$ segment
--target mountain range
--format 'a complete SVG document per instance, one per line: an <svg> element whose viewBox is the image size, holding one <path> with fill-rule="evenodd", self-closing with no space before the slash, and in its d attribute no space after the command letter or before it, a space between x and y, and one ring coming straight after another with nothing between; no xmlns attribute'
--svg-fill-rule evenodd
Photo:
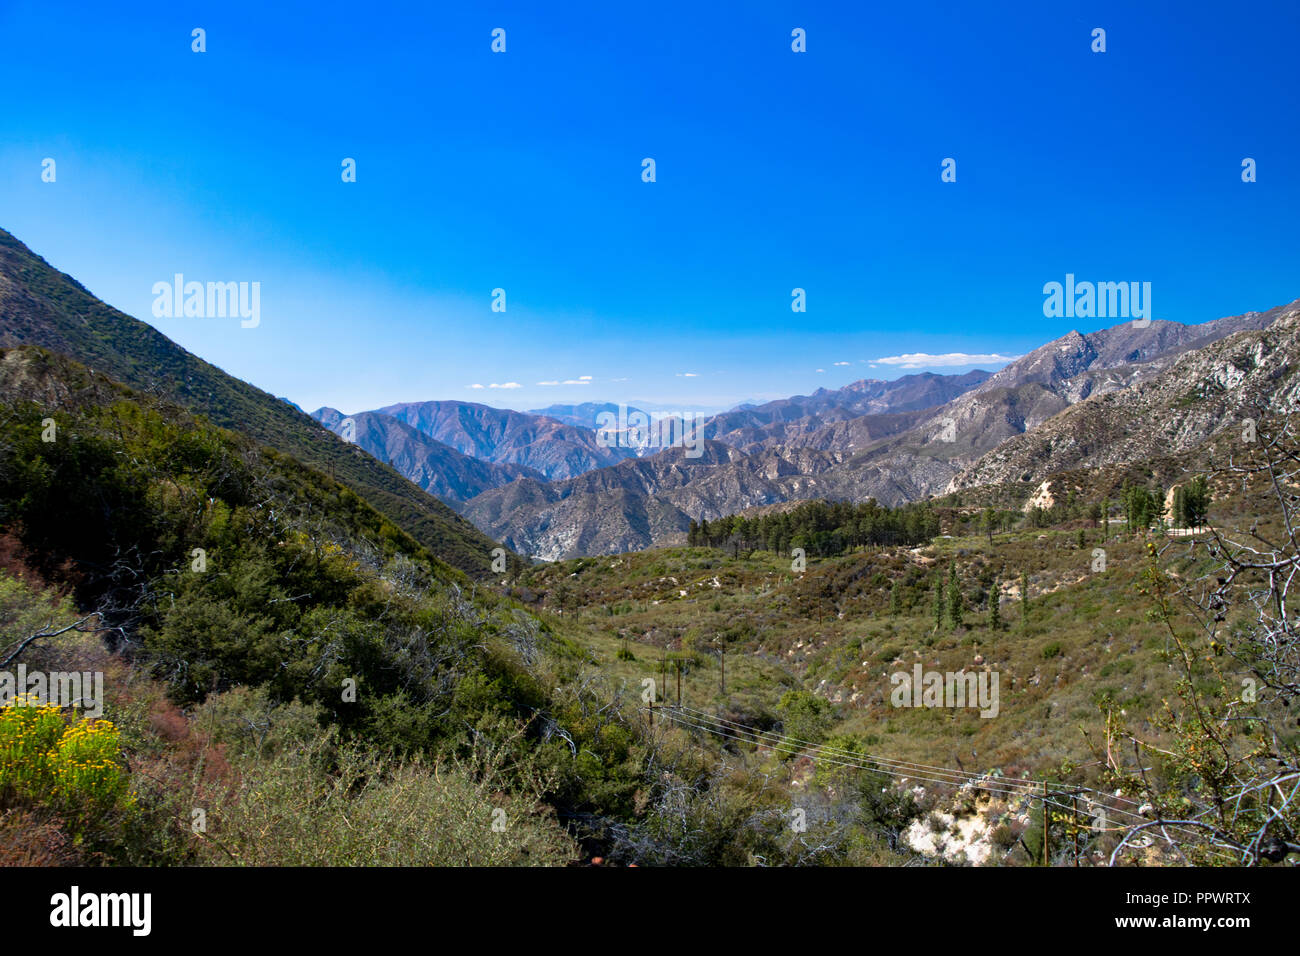
<svg viewBox="0 0 1300 956"><path fill-rule="evenodd" d="M691 460L678 448L562 481L546 483L525 479L484 492L460 506L465 517L521 552L546 559L634 550L677 540L692 520L710 519L760 506L810 498L878 501L892 506L983 484L1006 482L1036 483L1059 469L1134 459L1209 439L1216 426L1189 423L1194 415L1226 423L1235 404L1212 384L1240 380L1249 383L1253 405L1291 401L1292 374L1297 356L1294 331L1299 302L1200 324L1155 321L1142 328L1131 323L1086 334L1072 332L1031 352L994 374L908 376L891 383L868 382L719 415L709 422L705 456ZM1151 423L1142 438L1122 441L1099 423L1121 406L1130 418ZM1188 375L1203 383L1203 395L1187 385ZM1071 434L1097 434L1094 441L1067 440Z"/></svg>
<svg viewBox="0 0 1300 956"><path fill-rule="evenodd" d="M899 504L996 484L1031 489L1054 473L1137 461L1198 447L1261 409L1295 407L1299 302L1198 324L1158 321L1065 334L992 373L978 370L956 375L921 373L886 381L870 379L777 401L739 405L704 422L705 441L695 449L630 447L597 431L603 413L620 412L613 402L588 402L523 412L458 401L407 402L347 415L328 406L306 415L292 403L240 381L179 347L155 329L108 306L0 229L0 347L33 345L57 352L138 390L157 395L320 470L351 489L435 556L476 577L485 575L497 542L525 556L545 560L635 550L679 540L691 522L811 498Z"/></svg>
<svg viewBox="0 0 1300 956"><path fill-rule="evenodd" d="M335 433L346 438L374 457L391 465L410 480L431 494L450 502L467 500L486 490L504 485L523 476L546 480L540 472L522 465L494 463L467 455L424 434L399 419L377 412L362 412L347 417L335 409L325 407L312 412L312 417Z"/></svg>
<svg viewBox="0 0 1300 956"><path fill-rule="evenodd" d="M501 465L517 465L536 471L549 480L565 479L592 469L614 464L633 455L630 450L600 446L594 430L565 423L549 417L495 408L480 404L455 401L426 401L396 404L375 410L463 454Z"/></svg>

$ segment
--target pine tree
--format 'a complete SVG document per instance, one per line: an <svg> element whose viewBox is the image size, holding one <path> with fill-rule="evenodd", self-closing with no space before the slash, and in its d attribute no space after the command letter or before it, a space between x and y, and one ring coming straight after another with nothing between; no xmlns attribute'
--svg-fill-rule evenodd
<svg viewBox="0 0 1300 956"><path fill-rule="evenodd" d="M1172 506L1172 522L1174 527L1181 528L1188 527L1187 512L1187 493L1184 486L1180 485L1175 488Z"/></svg>
<svg viewBox="0 0 1300 956"><path fill-rule="evenodd" d="M1210 498L1207 479L1204 475L1199 475L1186 485L1183 498L1185 527L1200 527L1206 522Z"/></svg>
<svg viewBox="0 0 1300 956"><path fill-rule="evenodd" d="M950 571L948 593L948 617L953 628L961 627L963 623L963 603L955 563L950 565Z"/></svg>
<svg viewBox="0 0 1300 956"><path fill-rule="evenodd" d="M891 617L897 617L901 610L901 602L897 582L891 585L889 601L889 613Z"/></svg>
<svg viewBox="0 0 1300 956"><path fill-rule="evenodd" d="M999 631L1002 627L1002 623L1000 613L1000 587L997 579L995 576L991 586L989 598L989 626L992 631Z"/></svg>

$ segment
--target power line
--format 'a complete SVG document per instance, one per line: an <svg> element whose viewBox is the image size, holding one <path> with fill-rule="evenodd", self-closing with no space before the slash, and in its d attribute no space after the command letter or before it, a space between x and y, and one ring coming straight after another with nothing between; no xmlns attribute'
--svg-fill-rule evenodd
<svg viewBox="0 0 1300 956"><path fill-rule="evenodd" d="M906 761L818 744L790 736L752 729L733 721L683 706L680 710L689 711L699 719L709 720L752 735L767 742L800 744L804 747L823 753L829 753L856 761L864 760L883 767L892 768L920 777L928 774L933 780L935 774L953 778L939 781L953 783L995 778L999 783L1038 788L1042 782L1023 778L999 777L993 778L980 774Z"/></svg>
<svg viewBox="0 0 1300 956"><path fill-rule="evenodd" d="M798 743L816 751L834 754L855 760L866 760L883 766L900 768L920 778L925 770L958 779L954 780L939 779L938 782L977 781L994 779L1001 783L1029 787L1036 789L1042 786L1044 782L1025 778L1016 778L1001 776L992 779L986 774L978 774L967 771L922 764L848 750L815 743L786 735L757 730L740 723L687 706L680 706L679 709L708 720L748 733L767 741ZM1109 800L1119 800L1136 806L1140 802L1077 784L1071 789L1102 796ZM1141 815L1129 814L1135 818Z"/></svg>
<svg viewBox="0 0 1300 956"><path fill-rule="evenodd" d="M1012 796L1033 796L1044 804L1077 815L1077 808L1060 803L1047 797L1046 782L1019 778L994 777L849 751L756 729L694 708L679 706L658 708L661 713L678 724L740 742L756 745L764 743L774 750L795 755L810 749L817 759L838 766L867 771L881 772L894 777L921 780L931 784L972 785L988 792ZM1129 803L1136 802L1081 785L1065 788L1065 794L1093 795L1110 800L1122 799ZM1144 815L1116 807L1099 804L1109 813L1143 823L1151 822ZM1172 824L1168 827L1176 832L1199 836L1196 832ZM739 731L747 737L730 731Z"/></svg>
<svg viewBox="0 0 1300 956"><path fill-rule="evenodd" d="M822 753L818 758L830 764L866 771L881 771L891 776L903 777L905 773L909 777L932 783L955 784L961 782L970 782L928 776L910 771L900 772L894 768L875 766L857 759L840 760ZM727 732L731 728L721 727L690 719L687 715L676 713L671 708L658 708L659 713L679 724L740 742L752 744L758 741ZM991 785L997 782L998 778L990 778L990 785L981 784L982 788L995 792L1016 795L1032 792L1025 789L1008 789ZM809 748L797 748L786 746L779 740L774 743L768 741L772 749L796 755ZM860 757L862 755L836 754L840 756ZM812 750L819 750L814 746Z"/></svg>

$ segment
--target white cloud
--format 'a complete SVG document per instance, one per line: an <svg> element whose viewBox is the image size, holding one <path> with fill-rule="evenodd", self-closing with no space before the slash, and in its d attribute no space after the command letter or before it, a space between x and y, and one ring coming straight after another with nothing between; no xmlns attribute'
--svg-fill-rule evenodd
<svg viewBox="0 0 1300 956"><path fill-rule="evenodd" d="M698 377L698 373L676 373L676 377L685 377L689 378Z"/></svg>
<svg viewBox="0 0 1300 956"><path fill-rule="evenodd" d="M852 364L847 361L840 361L833 363L836 366L848 366Z"/></svg>
<svg viewBox="0 0 1300 956"><path fill-rule="evenodd" d="M517 389L523 387L520 383L514 382L508 382L500 384L496 383L492 383L487 387L494 389Z"/></svg>
<svg viewBox="0 0 1300 956"><path fill-rule="evenodd" d="M927 353L909 353L901 355L877 358L872 361L872 365L889 365L909 369L940 367L954 367L983 364L1006 363L1013 361L1021 356L1006 356L994 353L987 354L951 353L935 355Z"/></svg>
<svg viewBox="0 0 1300 956"><path fill-rule="evenodd" d="M472 389L482 389L485 387L481 384L475 383L465 387Z"/></svg>
<svg viewBox="0 0 1300 956"><path fill-rule="evenodd" d="M818 373L824 373L825 370L823 368L819 368L815 370Z"/></svg>
<svg viewBox="0 0 1300 956"><path fill-rule="evenodd" d="M594 379L591 375L582 375L575 379L569 379L561 381L557 380L541 381L536 383L537 385L550 387L564 385L590 385ZM503 387L513 387L508 385Z"/></svg>

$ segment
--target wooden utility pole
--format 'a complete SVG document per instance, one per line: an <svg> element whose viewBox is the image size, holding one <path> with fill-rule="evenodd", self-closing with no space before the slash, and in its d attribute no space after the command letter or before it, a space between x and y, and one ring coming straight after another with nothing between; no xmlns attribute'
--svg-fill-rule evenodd
<svg viewBox="0 0 1300 956"><path fill-rule="evenodd" d="M681 706L681 689L682 667L682 662L679 658L676 662L677 675L677 705L679 709Z"/></svg>
<svg viewBox="0 0 1300 956"><path fill-rule="evenodd" d="M1072 822L1074 830L1074 867L1079 867L1079 843L1080 829L1078 821L1078 795L1076 791L1072 796L1072 808L1073 818Z"/></svg>
<svg viewBox="0 0 1300 956"><path fill-rule="evenodd" d="M1043 813L1043 866L1050 866L1050 852L1049 848L1050 836L1050 817L1048 807L1047 785L1045 781L1043 784L1043 801L1042 805Z"/></svg>
<svg viewBox="0 0 1300 956"><path fill-rule="evenodd" d="M725 698L725 644L720 644L720 655L721 693Z"/></svg>

